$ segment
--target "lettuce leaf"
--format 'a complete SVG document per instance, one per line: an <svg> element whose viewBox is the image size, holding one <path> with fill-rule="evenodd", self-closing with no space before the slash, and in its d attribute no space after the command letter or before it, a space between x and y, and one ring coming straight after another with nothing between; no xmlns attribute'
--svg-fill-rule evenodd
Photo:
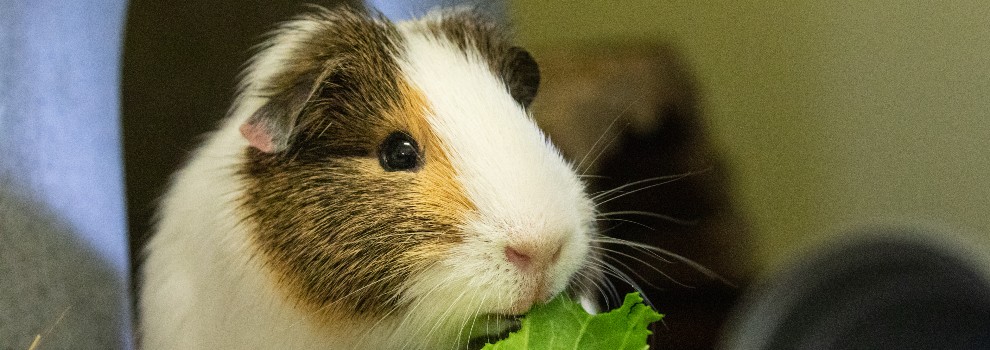
<svg viewBox="0 0 990 350"><path fill-rule="evenodd" d="M564 296L560 296L546 304L535 307L523 319L519 330L512 333L506 338L493 344L486 344L483 350L532 350L599 349L643 350L649 348L646 342L647 336L653 333L646 328L652 323L664 317L645 304L638 292L626 295L622 306L609 312L593 315L587 313L580 304Z"/></svg>

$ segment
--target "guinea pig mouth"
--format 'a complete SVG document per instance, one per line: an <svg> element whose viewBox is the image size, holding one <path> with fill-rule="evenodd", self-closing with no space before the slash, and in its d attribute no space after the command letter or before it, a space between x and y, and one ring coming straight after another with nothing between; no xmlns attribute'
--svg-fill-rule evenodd
<svg viewBox="0 0 990 350"><path fill-rule="evenodd" d="M519 320L524 316L522 315L489 314L481 316L487 318L495 318L511 322L509 326L497 333L487 334L483 334L469 338L467 349L475 350L482 349L487 343L494 343L508 337L510 333L517 331L521 327L521 323Z"/></svg>

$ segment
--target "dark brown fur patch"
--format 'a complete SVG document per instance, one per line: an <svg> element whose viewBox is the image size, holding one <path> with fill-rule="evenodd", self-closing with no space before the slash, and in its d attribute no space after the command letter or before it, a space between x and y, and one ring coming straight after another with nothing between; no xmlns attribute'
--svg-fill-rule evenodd
<svg viewBox="0 0 990 350"><path fill-rule="evenodd" d="M524 107L528 107L535 97L540 83L540 75L538 65L528 52L521 48L510 44L509 35L502 27L490 19L473 12L463 11L441 13L439 20L427 22L422 28L425 33L448 40L458 46L461 51L475 51L485 59L493 73L503 81L512 97Z"/></svg>
<svg viewBox="0 0 990 350"><path fill-rule="evenodd" d="M271 106L264 117L276 119L264 122L287 126L287 150L269 154L248 147L242 171L246 190L240 206L262 255L287 296L318 317L376 317L402 306L400 297L410 278L434 263L462 239L458 226L466 212L474 209L455 180L455 173L437 136L430 129L425 118L429 108L424 96L403 80L394 58L401 53L402 40L393 25L386 20L351 11L318 11L302 18L320 24L293 56L294 60L267 86L273 102L296 100L279 96L302 91L295 86L317 85L296 116L293 107ZM376 159L379 144L390 132L404 130L419 142L424 165L415 172L385 172Z"/></svg>

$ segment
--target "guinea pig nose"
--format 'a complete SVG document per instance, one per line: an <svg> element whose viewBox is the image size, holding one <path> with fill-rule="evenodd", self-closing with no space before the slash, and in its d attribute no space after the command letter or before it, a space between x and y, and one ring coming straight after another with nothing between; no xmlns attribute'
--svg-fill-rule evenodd
<svg viewBox="0 0 990 350"><path fill-rule="evenodd" d="M561 249L561 245L555 244L542 245L534 244L509 244L504 249L506 260L523 270L537 269L538 270L545 268L555 263L559 258Z"/></svg>
<svg viewBox="0 0 990 350"><path fill-rule="evenodd" d="M531 263L532 259L529 255L525 254L510 246L506 246L504 250L506 258L509 262L515 265L521 269L527 269Z"/></svg>

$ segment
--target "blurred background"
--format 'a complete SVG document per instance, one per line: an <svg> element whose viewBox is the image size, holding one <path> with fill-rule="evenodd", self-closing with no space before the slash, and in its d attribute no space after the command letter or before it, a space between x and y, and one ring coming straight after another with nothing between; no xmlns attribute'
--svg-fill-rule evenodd
<svg viewBox="0 0 990 350"><path fill-rule="evenodd" d="M990 7L983 1L895 4L879 1L797 1L784 3L760 1L585 1L553 2L517 0L508 2L523 42L542 45L572 44L600 45L619 41L661 43L674 47L697 82L700 109L713 143L731 174L732 197L751 225L754 244L751 265L759 270L772 265L803 244L812 244L849 227L891 221L921 222L969 231L972 240L990 249L990 185L990 90L990 27L985 23Z"/></svg>
<svg viewBox="0 0 990 350"><path fill-rule="evenodd" d="M693 125L709 136L707 145L678 144L673 147L711 147L705 160L723 180L709 177L704 196L719 191L728 202L702 218L702 224L731 209L734 213L699 232L674 228L663 234L689 234L691 248L653 238L654 243L699 261L744 286L798 262L824 245L873 233L855 228L894 224L936 227L955 234L977 251L990 252L990 186L990 98L990 29L985 20L990 8L985 2L895 3L876 1L789 2L745 1L560 1L510 0L510 12L524 43L541 48L640 46L658 45L667 51L664 64L691 80L670 83L666 87L693 91L698 124ZM704 348L704 332L693 340L685 327L712 327L708 324L678 325L677 312L689 314L694 321L721 308L676 308L668 312L671 348ZM682 293L656 293L669 299L654 298L661 310L698 296L689 289ZM670 193L655 193L661 205L644 200L624 205L648 209L669 208ZM638 161L628 148L615 157L625 157L618 167L628 167ZM609 88L607 93L642 94L638 91ZM682 203L692 203L691 194L673 199ZM685 103L670 94L666 103ZM722 243L729 240L741 240L740 246ZM699 301L708 305L723 297Z"/></svg>
<svg viewBox="0 0 990 350"><path fill-rule="evenodd" d="M602 227L610 235L659 247L699 265L660 252L670 263L642 251L616 245L615 265L625 268L667 318L654 341L660 348L705 349L715 346L720 333L749 292L836 242L874 234L857 228L892 225L936 228L929 237L951 251L967 250L981 274L990 248L990 98L990 5L976 0L916 3L873 1L667 1L663 0L565 1L512 0L475 2L484 11L515 27L516 36L541 65L544 83L533 107L538 121L582 171L603 176L590 183L594 190L605 190L647 178L674 176L674 181L603 203L603 211L620 213ZM86 299L80 295L111 295L111 301L97 301L106 317L129 314L126 298L97 288L84 294L53 272L34 278L19 277L44 257L77 267L90 260L97 277L117 293L128 280L121 194L125 189L131 263L138 266L156 202L172 174L225 113L233 95L236 74L264 31L304 9L298 1L214 0L103 1L92 6L10 0L0 2L0 52L0 92L0 145L9 156L1 158L0 249L8 259L0 268L0 277L37 284L37 288L0 289L0 305L18 305L19 318L28 310L19 294L57 290L69 300ZM462 4L458 1L377 1L368 4L394 19L409 18L437 5ZM27 328L43 330L65 309L41 298L36 323L23 322ZM19 349L32 341L34 333L0 325L0 344ZM82 241L30 254L8 255L40 241ZM88 324L94 333L127 332L126 325L111 321ZM126 336L93 338L112 348L131 346ZM38 151L29 145L56 142L64 146ZM6 344L2 332L21 333L21 338ZM53 228L24 226L35 221L53 222ZM91 109L72 101L105 101ZM106 198L80 190L93 187ZM65 120L79 121L79 127L66 127ZM307 1L330 6L338 1Z"/></svg>

